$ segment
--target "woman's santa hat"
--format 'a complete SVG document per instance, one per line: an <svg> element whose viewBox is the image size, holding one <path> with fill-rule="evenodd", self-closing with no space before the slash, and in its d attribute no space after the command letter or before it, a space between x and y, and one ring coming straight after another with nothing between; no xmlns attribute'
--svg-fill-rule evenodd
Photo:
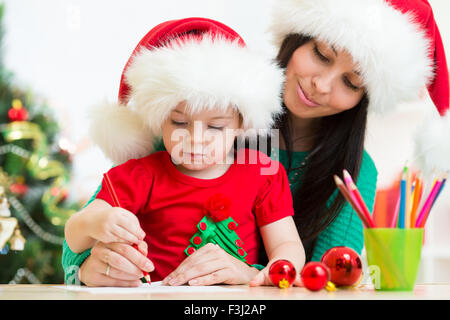
<svg viewBox="0 0 450 320"><path fill-rule="evenodd" d="M147 33L134 50L123 71L120 84L118 102L112 103L105 102L93 109L90 133L93 140L115 164L123 163L129 159L142 157L151 153L161 134L161 126L171 112L180 102L185 101L192 112L207 108L227 108L232 105L242 114L244 129L270 129L276 116L282 112L281 103L281 93L284 79L283 72L275 63L250 52L242 38L233 30L220 22L203 18L188 18L165 22L155 27Z"/></svg>
<svg viewBox="0 0 450 320"><path fill-rule="evenodd" d="M369 100L369 112L383 113L392 109L398 104L418 99L423 88L427 88L430 96L440 116L429 121L421 130L433 130L424 132L420 131L416 140L416 154L420 161L419 165L425 170L436 169L442 171L450 171L450 144L446 139L450 134L450 116L446 115L449 108L449 76L443 43L429 3L424 0L277 0L273 8L273 19L269 28L276 46L280 47L287 36L291 34L301 34L321 40L350 53L358 65L366 87Z"/></svg>

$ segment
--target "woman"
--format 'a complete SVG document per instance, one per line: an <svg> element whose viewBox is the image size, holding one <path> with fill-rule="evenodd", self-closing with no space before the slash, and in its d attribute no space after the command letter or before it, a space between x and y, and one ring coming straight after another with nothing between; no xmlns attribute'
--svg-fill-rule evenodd
<svg viewBox="0 0 450 320"><path fill-rule="evenodd" d="M279 149L279 159L289 173L297 227L303 241L308 260L319 260L326 250L337 245L346 245L361 253L363 246L362 223L336 190L333 179L334 174L340 174L346 168L354 178L369 208L373 206L376 186L377 172L372 160L364 150L364 141L368 111L382 112L400 103L418 98L421 90L426 86L441 115L448 109L448 75L442 43L428 2L423 0L407 1L395 0L339 0L339 6L335 0L280 0L274 10L271 32L279 49L277 60L285 70L286 80L282 96L286 114L275 123L280 132L279 141L274 141L273 156L277 155L277 142ZM186 283L204 285L219 283L239 284L248 283L259 271L233 258L214 246L205 246L187 258L164 282ZM141 248L144 255L127 249L125 244L106 245L99 242L92 250L77 257L65 247L63 258L66 270L71 265L81 265L81 281L89 285L126 285L118 279L112 279L106 284L95 281L103 271L98 268L98 262L107 250L113 250L124 262L123 271L133 272L140 277L139 269L145 260L146 247ZM264 278L258 278L249 285L264 285ZM75 275L66 272L66 279Z"/></svg>

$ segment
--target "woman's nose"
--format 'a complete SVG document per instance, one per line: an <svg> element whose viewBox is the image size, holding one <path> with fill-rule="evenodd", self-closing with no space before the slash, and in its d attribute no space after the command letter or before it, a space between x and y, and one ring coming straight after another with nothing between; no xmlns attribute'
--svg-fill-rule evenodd
<svg viewBox="0 0 450 320"><path fill-rule="evenodd" d="M333 78L332 75L326 74L321 74L313 77L311 81L312 81L312 86L315 91L319 94L327 94L331 92Z"/></svg>

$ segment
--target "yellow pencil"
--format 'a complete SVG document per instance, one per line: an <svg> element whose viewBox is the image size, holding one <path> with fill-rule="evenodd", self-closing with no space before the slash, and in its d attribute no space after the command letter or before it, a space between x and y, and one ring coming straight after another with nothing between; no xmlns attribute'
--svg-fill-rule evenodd
<svg viewBox="0 0 450 320"><path fill-rule="evenodd" d="M413 202L411 212L410 223L411 227L415 227L417 212L421 200L423 189L423 183L421 177L422 176L417 176L415 180L415 186L414 191Z"/></svg>

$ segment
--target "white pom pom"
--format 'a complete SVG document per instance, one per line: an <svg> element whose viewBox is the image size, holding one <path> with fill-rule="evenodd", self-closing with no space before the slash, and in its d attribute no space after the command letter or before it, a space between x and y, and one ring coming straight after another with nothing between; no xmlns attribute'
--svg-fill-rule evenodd
<svg viewBox="0 0 450 320"><path fill-rule="evenodd" d="M150 154L153 150L153 136L144 124L138 114L133 111L129 108L116 103L111 103L105 102L93 107L88 114L91 121L89 129L90 136L95 144L99 146L106 156L110 159L117 165L125 162L130 159L139 158Z"/></svg>
<svg viewBox="0 0 450 320"><path fill-rule="evenodd" d="M418 129L415 134L415 162L422 171L425 176L429 176L434 172L437 174L450 171L450 116L448 113L446 116L441 118L437 116L429 117Z"/></svg>

